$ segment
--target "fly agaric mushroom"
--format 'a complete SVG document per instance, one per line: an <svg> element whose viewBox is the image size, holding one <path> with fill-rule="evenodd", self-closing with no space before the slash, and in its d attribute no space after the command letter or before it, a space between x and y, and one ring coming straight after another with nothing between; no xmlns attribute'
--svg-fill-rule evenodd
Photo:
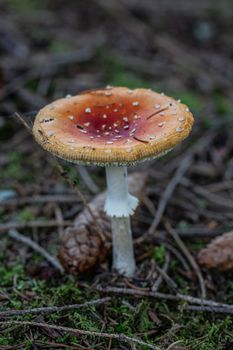
<svg viewBox="0 0 233 350"><path fill-rule="evenodd" d="M112 220L113 251L113 266L121 275L132 276L135 271L135 262L130 224L130 218L137 206L138 200L128 193L127 178L127 166L134 165L140 162L162 156L187 137L191 130L193 122L193 117L187 106L163 94L159 94L147 89L137 89L133 90L123 87L112 87L108 86L104 89L90 90L75 96L69 96L51 103L38 112L33 128L33 133L36 140L42 147L56 156L73 163L104 166L106 170L107 186L107 195L105 210Z"/></svg>

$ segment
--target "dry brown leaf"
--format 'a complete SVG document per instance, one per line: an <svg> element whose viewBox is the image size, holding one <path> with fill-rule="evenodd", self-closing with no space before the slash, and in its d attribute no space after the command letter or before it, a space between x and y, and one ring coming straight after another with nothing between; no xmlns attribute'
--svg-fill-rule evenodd
<svg viewBox="0 0 233 350"><path fill-rule="evenodd" d="M224 234L219 237L215 238L208 246L200 251L198 255L198 260L199 264L207 268L215 268L221 271L226 271L233 270L233 231Z"/></svg>
<svg viewBox="0 0 233 350"><path fill-rule="evenodd" d="M104 211L104 206L106 195L106 191L92 198L94 199L88 204L95 218L98 218L98 223L102 230L103 238L100 237L98 229L94 223L93 218L89 213L88 209L84 209L77 217L74 222L74 226L67 228L62 238L59 253L59 258L64 268L72 274L76 275L93 267L106 259L111 250L111 222L109 217L107 217ZM128 177L129 192L138 197L142 195L146 180L146 174L136 172Z"/></svg>

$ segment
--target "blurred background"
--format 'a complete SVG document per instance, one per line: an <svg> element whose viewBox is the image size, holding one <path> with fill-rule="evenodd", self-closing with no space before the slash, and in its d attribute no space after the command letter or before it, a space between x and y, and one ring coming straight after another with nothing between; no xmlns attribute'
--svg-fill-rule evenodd
<svg viewBox="0 0 233 350"><path fill-rule="evenodd" d="M21 112L31 124L35 113L45 104L68 94L75 94L82 90L104 86L108 84L122 86L151 88L180 99L189 106L196 120L191 138L163 160L165 166L178 154L184 154L189 147L214 130L215 134L206 148L201 147L203 152L196 158L190 175L193 181L203 184L211 182L232 180L233 174L232 138L233 56L233 5L231 0L223 0L219 2L208 0L185 1L125 0L74 1L50 0L0 0L0 143L1 187L13 188L30 194L35 192L35 183L44 182L45 172L52 182L53 169L47 165L48 155L38 147L14 116L14 112ZM176 159L165 171L165 178L169 179L177 164ZM198 214L195 222L202 222L202 217ZM200 198L202 205L208 205L204 199ZM93 169L97 174L103 170ZM144 167L152 167L151 162ZM44 172L40 171L43 166Z"/></svg>
<svg viewBox="0 0 233 350"><path fill-rule="evenodd" d="M197 117L202 116L202 120L207 121L210 115L216 112L223 114L230 108L229 104L232 97L232 87L233 71L232 67L233 33L232 19L233 7L231 0L217 2L209 0L186 1L182 0L168 1L147 0L143 1L131 0L127 1L105 0L84 2L80 1L59 1L47 0L42 1L32 0L0 0L1 25L0 30L0 53L1 115L8 115L15 111L26 112L40 108L49 101L63 96L68 93L74 94L83 89L100 86L110 83L114 85L124 85L132 87L148 87L178 96L190 105Z"/></svg>
<svg viewBox="0 0 233 350"><path fill-rule="evenodd" d="M197 0L193 1L181 0L91 0L87 1L39 0L0 0L0 222L0 232L5 233L8 228L7 223L22 223L35 221L68 220L72 221L82 208L81 203L43 202L38 205L28 198L38 195L74 194L73 190L60 177L49 155L39 147L13 114L19 112L31 126L37 111L49 102L69 94L76 94L80 91L107 85L149 88L180 99L189 106L195 117L195 125L191 136L163 159L139 165L138 169L149 174L146 193L148 199L140 210L134 230L136 237L152 227L163 235L166 231L163 219L167 218L182 237L195 240L189 247L195 257L209 239L231 230L233 226L233 28L233 0ZM24 264L28 267L25 275L49 280L53 274L43 260L33 258L33 252L15 242L1 238L0 243L1 252L0 257L4 265L5 286L10 284L14 274L25 276ZM94 167L86 172L80 167L68 166L69 176L78 181L78 185L89 200L105 186L103 169ZM232 276L203 271L208 295L227 301L233 300ZM21 232L31 235L41 245L50 249L55 255L57 251L57 228L32 225ZM196 276L188 276L176 271L183 289L188 292L197 293ZM166 189L171 182L172 191L160 216L156 216L157 210L163 201ZM196 338L209 331L201 320L202 327L196 329ZM94 182L94 187L86 182L87 176ZM191 163L187 165L184 160L190 154ZM163 257L164 251L157 251L156 256ZM211 338L212 344L214 349L218 341ZM192 339L192 329L186 338ZM147 245L141 253L146 253Z"/></svg>

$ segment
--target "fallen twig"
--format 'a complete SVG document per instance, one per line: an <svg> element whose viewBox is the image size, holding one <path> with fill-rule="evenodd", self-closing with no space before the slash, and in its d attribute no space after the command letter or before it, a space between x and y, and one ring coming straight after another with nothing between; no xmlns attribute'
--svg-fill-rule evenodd
<svg viewBox="0 0 233 350"><path fill-rule="evenodd" d="M37 195L22 197L11 198L0 202L0 207L3 206L16 206L28 204L40 204L49 202L56 203L75 203L80 201L77 195L75 194L60 194L56 195Z"/></svg>
<svg viewBox="0 0 233 350"><path fill-rule="evenodd" d="M155 265L155 270L157 270L157 271L165 282L166 282L167 286L174 292L177 293L179 289L178 286L174 280L173 282L173 279L169 276L168 275L165 269L161 269L158 265Z"/></svg>
<svg viewBox="0 0 233 350"><path fill-rule="evenodd" d="M32 129L28 123L28 122L25 121L23 117L22 117L20 113L16 112L15 113L16 116L19 120L24 126L28 131L31 135L32 133Z"/></svg>
<svg viewBox="0 0 233 350"><path fill-rule="evenodd" d="M86 302L82 304L75 304L60 306L43 307L37 308L28 309L20 310L7 310L0 312L0 318L3 318L11 316L15 316L31 314L39 314L46 313L59 312L71 310L75 310L86 307L95 305L99 305L107 302L112 299L110 297L106 297L104 298L98 299Z"/></svg>
<svg viewBox="0 0 233 350"><path fill-rule="evenodd" d="M55 341L53 342L50 341L48 342L43 341L35 340L33 342L34 346L39 346L39 348L46 349L47 346L47 349L53 348L51 349L60 349L65 348L65 350L93 350L92 348L88 348L83 346L77 345L77 346L64 343L65 342L61 343ZM4 350L6 349L1 349L0 347L0 350ZM7 348L6 350L8 350ZM11 350L10 348L9 350Z"/></svg>
<svg viewBox="0 0 233 350"><path fill-rule="evenodd" d="M15 230L11 229L13 230L9 230L8 235L12 238L18 241L27 245L46 259L52 266L58 270L63 274L64 273L64 269L58 260L47 252L45 249L40 246L35 242L28 237L25 236L20 234L20 233Z"/></svg>
<svg viewBox="0 0 233 350"><path fill-rule="evenodd" d="M192 304L196 304L204 306L219 307L221 307L233 310L233 305L223 304L225 303L219 303L211 300L203 299L182 294L178 293L175 295L162 293L158 292L148 291L144 291L126 288L108 287L103 287L98 285L94 288L99 292L104 293L109 293L123 295L143 296L147 297L159 299L175 301L183 301Z"/></svg>
<svg viewBox="0 0 233 350"><path fill-rule="evenodd" d="M60 208L58 205L55 205L55 216L57 220L59 223L60 224L64 221L61 209ZM64 233L63 227L64 226L60 225L58 227L58 234L60 238L62 237Z"/></svg>
<svg viewBox="0 0 233 350"><path fill-rule="evenodd" d="M193 311L198 311L214 313L232 314L233 314L233 309L224 307L221 307L205 306L187 305L185 308L185 309Z"/></svg>
<svg viewBox="0 0 233 350"><path fill-rule="evenodd" d="M208 144L212 138L214 134L215 133L213 133L208 136L205 135L205 137L200 138L196 144L188 150L187 154L184 156L179 165L174 175L168 184L159 202L157 212L155 217L147 233L148 234L150 235L154 233L160 222L168 202L177 186L181 181L184 175L189 168L192 162L193 157L195 154L197 152Z"/></svg>
<svg viewBox="0 0 233 350"><path fill-rule="evenodd" d="M16 324L14 325L30 326L34 326L43 328L52 329L60 331L78 335L85 335L93 337L97 337L115 339L124 342L129 343L133 343L148 347L149 348L155 350L161 350L160 348L154 345L150 344L147 343L139 339L132 337L130 337L124 334L119 334L107 333L91 331L76 329L68 327L54 325L40 322L26 321L20 321L10 320L12 321L8 321L0 322L0 325L4 326L7 325L11 325Z"/></svg>
<svg viewBox="0 0 233 350"><path fill-rule="evenodd" d="M176 232L172 227L168 221L165 221L165 226L167 230L177 244L180 249L184 255L195 272L199 282L200 286L201 294L202 298L206 298L206 291L204 279L202 275L201 271L195 260L179 236Z"/></svg>
<svg viewBox="0 0 233 350"><path fill-rule="evenodd" d="M176 187L190 166L191 164L192 158L192 154L189 154L185 157L184 157L179 166L174 176L169 183L166 188L159 202L157 212L155 217L148 231L148 234L153 234L159 224L166 207L166 206Z"/></svg>
<svg viewBox="0 0 233 350"><path fill-rule="evenodd" d="M158 291L159 288L162 282L163 278L161 271L164 273L166 273L167 272L170 261L170 253L168 252L165 256L165 261L163 266L162 269L159 270L160 273L159 276L154 283L152 287L152 291L154 292ZM156 270L156 267L155 268Z"/></svg>
<svg viewBox="0 0 233 350"><path fill-rule="evenodd" d="M10 222L2 224L0 224L0 233L2 233L8 231L12 229L16 229L33 228L41 228L65 226L72 226L72 221L68 220L61 222L56 221L58 220L51 220L47 221L35 220L37 221L21 222Z"/></svg>
<svg viewBox="0 0 233 350"><path fill-rule="evenodd" d="M55 164L60 173L61 176L67 181L70 186L77 194L81 200L85 208L86 208L93 219L93 224L95 227L99 235L103 242L104 242L105 239L102 228L101 227L99 224L98 219L95 215L93 211L90 207L86 198L76 185L76 182L71 180L67 173L59 162L54 158L55 162Z"/></svg>
<svg viewBox="0 0 233 350"><path fill-rule="evenodd" d="M83 181L89 190L92 194L96 194L100 192L100 190L99 188L93 180L88 171L87 168L81 165L80 164L77 168L80 176Z"/></svg>
<svg viewBox="0 0 233 350"><path fill-rule="evenodd" d="M189 180L187 179L183 179L182 184L187 187L189 188L191 187L193 192L197 193L196 194L201 196L207 200L215 206L218 207L222 208L226 211L232 211L233 207L233 205L232 200L218 194L213 193L211 192L207 189L199 185L197 185L193 183Z"/></svg>
<svg viewBox="0 0 233 350"><path fill-rule="evenodd" d="M181 264L183 267L185 271L190 272L190 268L188 264L185 259L180 252L169 243L159 238L155 241L157 241L157 244L163 244L166 248L169 251L174 255Z"/></svg>

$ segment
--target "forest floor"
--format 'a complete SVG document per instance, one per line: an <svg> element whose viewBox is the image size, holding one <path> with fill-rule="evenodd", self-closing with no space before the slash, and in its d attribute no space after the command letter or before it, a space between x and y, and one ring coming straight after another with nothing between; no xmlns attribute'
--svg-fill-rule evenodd
<svg viewBox="0 0 233 350"><path fill-rule="evenodd" d="M65 1L0 0L0 223L0 350L13 349L100 349L233 350L233 273L200 268L195 262L199 251L213 238L233 229L232 201L233 197L233 141L232 137L233 107L233 43L232 6L230 1L225 0L218 4L211 1L175 2L144 1L89 1L88 7L83 1L70 1L68 8ZM59 174L53 159L35 143L32 137L15 116L16 111L31 125L37 110L49 102L63 96L108 84L133 88L146 87L180 99L189 106L195 117L195 125L189 138L168 155L159 160L145 163L129 170L144 172L148 175L144 199L133 222L137 263L136 278L122 278L111 272L111 258L90 271L75 277L68 274L63 275L42 256L26 244L15 239L13 233L25 235L55 258L59 247L59 237L83 208L82 201ZM105 190L105 170L98 167L86 168L95 187L88 185L79 167L65 165L70 177L76 180L78 188L90 201L97 191ZM81 304L63 309L59 308L72 304ZM219 305L212 302L229 304L229 307Z"/></svg>

